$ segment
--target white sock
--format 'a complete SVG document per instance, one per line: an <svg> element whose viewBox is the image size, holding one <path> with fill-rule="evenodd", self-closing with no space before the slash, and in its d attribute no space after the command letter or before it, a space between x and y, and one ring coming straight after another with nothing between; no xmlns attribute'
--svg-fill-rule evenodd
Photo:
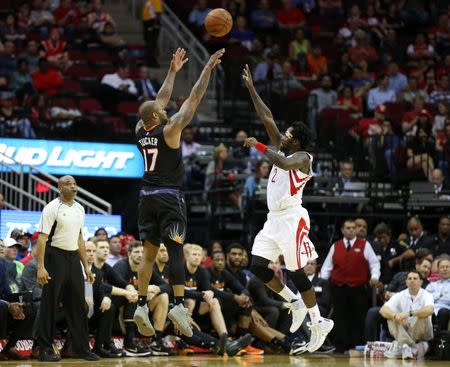
<svg viewBox="0 0 450 367"><path fill-rule="evenodd" d="M295 294L285 285L283 289L279 292L278 293L280 296L288 302L290 302L293 300L297 300L298 298L299 297Z"/></svg>
<svg viewBox="0 0 450 367"><path fill-rule="evenodd" d="M320 314L320 311L317 304L311 308L308 308L308 312L310 317L313 324L320 322L323 318Z"/></svg>

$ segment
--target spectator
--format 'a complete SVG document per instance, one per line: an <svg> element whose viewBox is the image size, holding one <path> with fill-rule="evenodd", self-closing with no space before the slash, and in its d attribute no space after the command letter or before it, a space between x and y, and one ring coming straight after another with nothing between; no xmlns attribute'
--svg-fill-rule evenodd
<svg viewBox="0 0 450 367"><path fill-rule="evenodd" d="M407 79L405 75L399 72L399 67L397 63L393 62L392 62L388 65L388 69L389 83L388 90L391 90L395 92L396 96L399 96L403 91L406 87L408 83Z"/></svg>
<svg viewBox="0 0 450 367"><path fill-rule="evenodd" d="M446 178L446 182L450 182L450 168L449 170L450 164L450 119L447 119L445 125L444 129L444 133L442 137L436 141L436 151L438 154L438 164L444 173Z"/></svg>
<svg viewBox="0 0 450 367"><path fill-rule="evenodd" d="M33 40L29 40L26 47L26 50L19 55L19 59L22 58L26 59L29 65L29 69L31 73L32 73L38 69L40 56L39 55L38 43L37 42Z"/></svg>
<svg viewBox="0 0 450 367"><path fill-rule="evenodd" d="M355 222L356 234L357 238L359 238L367 240L368 226L368 225L367 221L363 218L357 218L353 221Z"/></svg>
<svg viewBox="0 0 450 367"><path fill-rule="evenodd" d="M16 14L17 18L17 26L27 32L29 31L30 8L30 4L26 2L22 3L19 7L18 13Z"/></svg>
<svg viewBox="0 0 450 367"><path fill-rule="evenodd" d="M154 67L160 67L156 59L158 40L161 26L160 24L160 20L163 9L163 2L160 0L146 0L143 6L142 11L143 33L146 46L146 58L148 64Z"/></svg>
<svg viewBox="0 0 450 367"><path fill-rule="evenodd" d="M16 47L21 48L24 44L26 37L25 30L17 26L16 23L15 18L13 14L8 14L6 18L5 23L1 29L0 33L5 41L9 41L13 42Z"/></svg>
<svg viewBox="0 0 450 367"><path fill-rule="evenodd" d="M386 35L381 42L380 51L381 63L386 64L390 62L394 62L402 66L404 59L404 49L398 46L399 42L397 35L396 29L386 29ZM395 6L395 3L392 3L389 8L392 8L392 4ZM383 24L383 27L386 28L386 24Z"/></svg>
<svg viewBox="0 0 450 367"><path fill-rule="evenodd" d="M409 60L408 64L411 66L420 66L424 63L430 65L434 63L434 59L436 55L435 51L432 45L426 42L425 34L418 33L415 39L414 43L409 45L406 52Z"/></svg>
<svg viewBox="0 0 450 367"><path fill-rule="evenodd" d="M207 6L207 1L205 0L198 0L189 14L188 21L194 29L196 34L198 34L204 25L205 20L207 15L212 9Z"/></svg>
<svg viewBox="0 0 450 367"><path fill-rule="evenodd" d="M29 69L28 61L25 59L18 59L17 66L17 70L13 74L9 85L10 89L14 91L20 104L25 100L27 96L29 96L34 92L33 88L31 75Z"/></svg>
<svg viewBox="0 0 450 367"><path fill-rule="evenodd" d="M324 17L330 17L333 19L341 17L344 13L342 0L320 0L318 1L319 7L319 14Z"/></svg>
<svg viewBox="0 0 450 367"><path fill-rule="evenodd" d="M265 82L269 81L270 82L277 78L282 72L282 68L277 59L275 55L271 53L269 53L264 60L257 64L254 70L253 74L253 78L256 85L257 90L262 91L265 87Z"/></svg>
<svg viewBox="0 0 450 367"><path fill-rule="evenodd" d="M398 6L400 11L400 18L407 24L412 24L416 25L418 24L422 25L427 24L429 18L429 14L426 10L426 1L422 0L418 1L410 0L402 0L398 2Z"/></svg>
<svg viewBox="0 0 450 367"><path fill-rule="evenodd" d="M316 293L317 302L321 315L327 315L331 306L331 302L330 285L328 281L319 277L317 273L317 260L308 260L308 261L304 269L305 273L308 277L312 284Z"/></svg>
<svg viewBox="0 0 450 367"><path fill-rule="evenodd" d="M432 173L432 177L431 181L434 185L434 192L438 197L448 191L448 187L445 182L445 177L442 170L438 168L435 168Z"/></svg>
<svg viewBox="0 0 450 367"><path fill-rule="evenodd" d="M356 45L350 48L349 51L350 60L355 64L360 64L362 61L366 61L368 63L373 63L377 61L379 57L376 51L372 46L368 44L367 38L367 34L361 30L355 31L355 39Z"/></svg>
<svg viewBox="0 0 450 367"><path fill-rule="evenodd" d="M312 72L314 79L328 73L328 64L327 59L322 53L321 47L318 45L313 45L311 51L307 55L307 60L309 68Z"/></svg>
<svg viewBox="0 0 450 367"><path fill-rule="evenodd" d="M432 246L433 256L437 257L443 254L450 254L450 216L444 216L440 218L438 228L438 234L434 238L434 242Z"/></svg>
<svg viewBox="0 0 450 367"><path fill-rule="evenodd" d="M238 42L250 51L252 50L253 41L255 37L255 33L250 29L248 27L246 18L243 16L238 16L235 22L235 25L232 29L230 33L230 42Z"/></svg>
<svg viewBox="0 0 450 367"><path fill-rule="evenodd" d="M139 101L143 101L152 100L156 99L157 94L161 86L159 82L155 79L151 77L150 71L149 67L143 65L139 69L139 79L135 83L136 88Z"/></svg>
<svg viewBox="0 0 450 367"><path fill-rule="evenodd" d="M268 32L272 31L275 27L277 22L275 13L273 11L270 7L269 0L260 0L258 5L259 5L257 9L253 9L250 15L252 28L259 32Z"/></svg>
<svg viewBox="0 0 450 367"><path fill-rule="evenodd" d="M248 177L245 182L242 195L242 203L241 207L245 210L243 211L251 214L249 206L253 197L257 191L261 189L261 179L267 179L269 172L269 167L270 169L269 163L265 160L259 160L255 166L254 174Z"/></svg>
<svg viewBox="0 0 450 367"><path fill-rule="evenodd" d="M430 96L430 102L434 104L434 103L438 103L439 101L443 101L449 103L450 103L450 90L449 75L444 74L440 76L439 81L439 87L438 89L433 91Z"/></svg>
<svg viewBox="0 0 450 367"><path fill-rule="evenodd" d="M18 252L22 247L22 245L16 240L12 238L6 238L4 241L5 249L4 258L8 261L15 264L17 274L20 276L22 274L24 266L21 262L16 260Z"/></svg>
<svg viewBox="0 0 450 367"><path fill-rule="evenodd" d="M70 36L76 31L76 27L80 24L81 12L77 5L71 0L60 0L59 6L53 11L53 15L56 23L59 27L64 27L65 32L68 32Z"/></svg>
<svg viewBox="0 0 450 367"><path fill-rule="evenodd" d="M113 267L119 260L123 259L123 256L121 255L122 249L122 245L119 236L115 235L114 235L109 238L109 247L110 251L107 259L106 262L109 266Z"/></svg>
<svg viewBox="0 0 450 367"><path fill-rule="evenodd" d="M434 304L432 295L421 287L423 282L420 275L417 271L409 271L407 277L407 289L394 295L380 310L380 314L387 320L390 333L395 339L390 348L383 354L388 358L392 358L413 359L415 354L423 358L428 348L428 341L433 338L433 330L431 320L431 315L433 314Z"/></svg>
<svg viewBox="0 0 450 367"><path fill-rule="evenodd" d="M15 48L14 43L10 41L6 41L4 45L4 49L2 52L0 49L0 77L6 77L7 79L11 78L13 74L16 69L16 63Z"/></svg>
<svg viewBox="0 0 450 367"><path fill-rule="evenodd" d="M301 56L305 56L309 53L310 49L310 44L309 40L305 38L305 34L303 29L300 28L296 30L294 40L291 41L289 45L289 58L292 60L296 60Z"/></svg>
<svg viewBox="0 0 450 367"><path fill-rule="evenodd" d="M342 89L342 93L337 100L336 107L343 109L349 112L350 116L353 118L359 118L362 114L362 103L360 98L354 96L353 89L349 84Z"/></svg>
<svg viewBox="0 0 450 367"><path fill-rule="evenodd" d="M353 176L354 171L353 170L354 167L352 161L341 161L340 164L340 168L339 177L330 179L327 186L327 191L328 195L340 195L344 192L345 184L351 182L359 182Z"/></svg>
<svg viewBox="0 0 450 367"><path fill-rule="evenodd" d="M344 85L353 88L354 94L356 98L361 98L365 97L367 93L370 89L373 83L372 78L364 72L362 68L358 66L355 66L352 71L352 75L350 79L343 80ZM361 99L360 102L361 105ZM362 104L361 107L362 110Z"/></svg>
<svg viewBox="0 0 450 367"><path fill-rule="evenodd" d="M43 50L41 57L45 57L52 65L64 71L66 71L72 64L69 58L68 52L66 50L66 41L61 40L59 30L56 28L51 29L49 38L41 43Z"/></svg>
<svg viewBox="0 0 450 367"><path fill-rule="evenodd" d="M137 101L137 89L135 84L132 79L129 78L129 69L125 64L119 63L116 68L116 72L111 74L106 74L102 77L99 93L99 98L102 103L107 109L112 110L119 103L123 101Z"/></svg>
<svg viewBox="0 0 450 367"><path fill-rule="evenodd" d="M406 241L407 246L408 244L408 250L413 250L409 252L409 257L414 256L414 252L421 248L426 248L431 250L433 241L432 237L427 234L424 230L420 219L416 217L411 217L408 221L407 227L408 235Z"/></svg>
<svg viewBox="0 0 450 367"><path fill-rule="evenodd" d="M194 131L192 127L188 126L187 125L182 132L181 141L181 150L183 159L191 157L196 155L197 150L201 145L198 143L194 141Z"/></svg>
<svg viewBox="0 0 450 367"><path fill-rule="evenodd" d="M432 131L433 135L436 139L442 139L444 134L445 123L448 117L450 117L449 110L450 110L449 105L449 104L443 101L441 101L437 103L437 112L434 118Z"/></svg>
<svg viewBox="0 0 450 367"><path fill-rule="evenodd" d="M431 130L423 127L418 127L416 134L406 145L407 161L407 168L412 172L418 171L423 173L426 179L430 182L432 181L432 173L434 169L434 161L435 147L434 140L431 135Z"/></svg>
<svg viewBox="0 0 450 367"><path fill-rule="evenodd" d="M392 103L396 101L396 93L392 90L388 90L389 84L389 77L385 74L381 74L378 78L378 86L370 90L368 96L367 106L370 111L373 111L378 105L382 105L386 103Z"/></svg>
<svg viewBox="0 0 450 367"><path fill-rule="evenodd" d="M90 123L85 120L81 111L76 106L68 94L61 94L58 100L50 110L51 117L55 135L59 134L64 137L73 137L82 135L89 131L89 135L95 131L94 126L89 126ZM87 130L86 127L90 127Z"/></svg>
<svg viewBox="0 0 450 367"><path fill-rule="evenodd" d="M332 245L321 269L321 278L330 279L332 303L334 311L335 327L335 341L336 351L341 353L356 345L360 345L363 341L364 318L368 309L366 286L370 273L370 286L378 285L380 274L380 263L375 254L370 243L363 239L356 237L356 226L354 220L346 220L340 229L345 237Z"/></svg>
<svg viewBox="0 0 450 367"><path fill-rule="evenodd" d="M13 104L14 94L11 92L0 92L0 136L8 137L31 138L35 138L36 135L29 119L22 115L18 110L14 109Z"/></svg>
<svg viewBox="0 0 450 367"><path fill-rule="evenodd" d="M384 118L381 124L381 131L379 136L376 140L377 142L375 149L377 154L381 153L381 158L378 154L375 158L378 162L382 161L382 168L387 167L392 182L396 183L398 178L397 169L396 153L398 152L398 149L402 144L401 138L396 134L394 132L393 127L393 123L392 119L388 118Z"/></svg>
<svg viewBox="0 0 450 367"><path fill-rule="evenodd" d="M323 75L320 82L320 88L315 89L311 91L310 96L310 100L313 105L316 109L319 114L323 109L334 106L337 100L337 92L332 89L332 81L330 75Z"/></svg>
<svg viewBox="0 0 450 367"><path fill-rule="evenodd" d="M419 89L419 80L417 76L413 75L409 77L408 83L405 88L402 94L401 93L402 97L404 103L405 102L409 105L413 105L414 102L417 97L423 98L424 102L428 102L429 98L427 91L423 89Z"/></svg>
<svg viewBox="0 0 450 367"><path fill-rule="evenodd" d="M40 31L42 38L46 38L48 34L48 28L55 24L55 20L53 14L45 8L47 4L47 2L43 0L33 0L32 5L32 10L30 14L29 23L34 29Z"/></svg>
<svg viewBox="0 0 450 367"><path fill-rule="evenodd" d="M306 20L304 15L300 9L295 7L292 3L292 0L282 0L282 7L277 13L277 18L278 26L281 30L288 31L292 31L299 27L305 25Z"/></svg>
<svg viewBox="0 0 450 367"><path fill-rule="evenodd" d="M98 32L103 28L105 23L110 22L115 26L115 23L113 19L110 14L105 11L103 7L102 0L92 0L92 7L91 12L89 12L87 16L88 26Z"/></svg>
<svg viewBox="0 0 450 367"><path fill-rule="evenodd" d="M410 135L412 136L416 134L417 130L417 124L419 120L419 116L423 113L423 114L427 114L428 112L425 108L425 99L420 96L416 96L413 102L413 109L405 113L402 118L402 130L406 135Z"/></svg>
<svg viewBox="0 0 450 367"><path fill-rule="evenodd" d="M105 22L100 29L99 36L102 44L108 48L113 52L117 52L125 46L126 42L119 35L114 24L111 22Z"/></svg>
<svg viewBox="0 0 450 367"><path fill-rule="evenodd" d="M450 257L444 254L437 262L437 266L439 271L439 280L435 282L431 282L427 287L426 290L431 293L435 303L434 313L436 318L436 323L438 327L438 332L447 331L450 319Z"/></svg>
<svg viewBox="0 0 450 367"><path fill-rule="evenodd" d="M60 72L51 68L48 60L44 58L39 58L39 70L32 73L33 87L40 93L48 94L53 95L58 93L63 84L62 76Z"/></svg>
<svg viewBox="0 0 450 367"><path fill-rule="evenodd" d="M292 66L291 62L285 61L282 66L282 73L279 78L274 81L273 92L279 95L284 97L288 95L290 91L297 90L303 90L305 89L299 80L295 77Z"/></svg>

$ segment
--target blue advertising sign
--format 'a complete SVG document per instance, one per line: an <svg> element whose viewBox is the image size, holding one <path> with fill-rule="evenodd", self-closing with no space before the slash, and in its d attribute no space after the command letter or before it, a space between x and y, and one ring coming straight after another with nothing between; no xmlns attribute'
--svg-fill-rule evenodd
<svg viewBox="0 0 450 367"><path fill-rule="evenodd" d="M0 238L4 239L9 237L11 232L16 228L33 234L38 228L41 212L32 211L10 210L0 210ZM121 215L116 215L86 214L83 230L83 237L86 239L93 236L96 230L101 227L105 228L109 236L116 234L121 231Z"/></svg>
<svg viewBox="0 0 450 367"><path fill-rule="evenodd" d="M59 141L24 139L2 138L0 142L0 152L25 165L32 165L47 173L57 175L89 176L104 177L137 178L143 177L143 160L141 154L134 144L123 144L80 142ZM0 155L0 161L10 164L14 162Z"/></svg>

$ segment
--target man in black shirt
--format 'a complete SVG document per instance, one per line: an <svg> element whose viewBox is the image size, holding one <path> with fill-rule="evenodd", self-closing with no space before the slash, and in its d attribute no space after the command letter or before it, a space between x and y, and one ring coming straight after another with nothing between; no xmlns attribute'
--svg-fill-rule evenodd
<svg viewBox="0 0 450 367"><path fill-rule="evenodd" d="M161 278L166 284L170 284L169 275L169 267L168 263L169 259L167 249L165 245L161 244L157 255L154 267L154 272L161 277Z"/></svg>
<svg viewBox="0 0 450 367"><path fill-rule="evenodd" d="M168 312L169 302L168 292L169 286L154 272L147 289L147 301L149 310L153 315L153 319L155 331L155 337L150 346L151 354L153 355L166 356L171 354L171 349L166 346L162 340ZM140 241L135 241L128 244L127 250L128 258L120 260L114 265L113 269L124 282L137 286L137 275L138 268L142 260L143 246ZM124 320L130 322L135 310L130 307L124 313ZM134 323L130 323L134 328Z"/></svg>
<svg viewBox="0 0 450 367"><path fill-rule="evenodd" d="M233 243L227 247L226 264L226 269L240 282L243 287L247 287L247 278L242 270L242 266L244 253L244 248L241 244L237 243Z"/></svg>
<svg viewBox="0 0 450 367"><path fill-rule="evenodd" d="M438 234L434 237L434 241L432 247L433 256L436 257L442 254L450 254L450 216L444 216L440 218L438 229Z"/></svg>
<svg viewBox="0 0 450 367"><path fill-rule="evenodd" d="M151 277L156 256L161 242L166 245L171 262L170 271L170 279L173 289L175 306L170 310L168 317L177 324L182 334L192 336L192 330L187 310L184 306L184 274L182 266L184 261L182 248L185 238L187 222L184 195L181 190L183 182L184 170L180 144L182 131L190 122L207 88L212 71L226 50L222 49L211 56L189 96L178 112L169 119L165 109L170 99L176 74L186 62L184 49L178 49L173 56L167 76L154 101L146 101L139 108L140 119L135 128L136 143L144 158L144 168L143 185L140 191L138 227L140 237L144 246L144 255L139 271L139 299L134 318L141 334L151 336L155 331L149 320L146 297L148 284Z"/></svg>

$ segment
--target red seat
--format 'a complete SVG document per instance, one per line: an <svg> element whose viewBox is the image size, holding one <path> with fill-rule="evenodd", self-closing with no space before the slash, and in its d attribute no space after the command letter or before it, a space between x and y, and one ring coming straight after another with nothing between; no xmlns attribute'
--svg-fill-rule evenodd
<svg viewBox="0 0 450 367"><path fill-rule="evenodd" d="M105 116L102 121L106 125L111 126L114 132L119 133L128 133L130 132L130 128L126 125L122 118L113 116Z"/></svg>
<svg viewBox="0 0 450 367"><path fill-rule="evenodd" d="M90 63L94 65L99 64L112 64L112 56L107 52L103 50L91 50L85 55L85 59L87 59Z"/></svg>
<svg viewBox="0 0 450 367"><path fill-rule="evenodd" d="M69 92L79 94L83 92L81 85L78 81L69 79L64 79L63 83L63 88L65 92Z"/></svg>
<svg viewBox="0 0 450 367"><path fill-rule="evenodd" d="M138 113L139 108L139 104L138 102L134 102L130 101L128 102L122 102L117 105L117 112L118 112L124 115L133 114L133 115Z"/></svg>
<svg viewBox="0 0 450 367"><path fill-rule="evenodd" d="M404 110L404 106L402 103L396 102L394 103L387 103L385 104L386 108L386 116L390 116L392 119L394 124L401 124L402 120L402 117L405 111Z"/></svg>
<svg viewBox="0 0 450 367"><path fill-rule="evenodd" d="M111 74L115 73L116 69L112 66L102 66L104 67L100 67L97 71L96 74L99 79L103 78L103 76L107 74Z"/></svg>
<svg viewBox="0 0 450 367"><path fill-rule="evenodd" d="M89 66L85 65L73 65L66 71L66 75L67 75L74 79L85 78L95 78L95 75L93 71Z"/></svg>
<svg viewBox="0 0 450 367"><path fill-rule="evenodd" d="M79 105L80 110L84 112L91 112L89 113L96 112L103 112L103 110L101 104L95 99L91 98L88 98L80 100Z"/></svg>

